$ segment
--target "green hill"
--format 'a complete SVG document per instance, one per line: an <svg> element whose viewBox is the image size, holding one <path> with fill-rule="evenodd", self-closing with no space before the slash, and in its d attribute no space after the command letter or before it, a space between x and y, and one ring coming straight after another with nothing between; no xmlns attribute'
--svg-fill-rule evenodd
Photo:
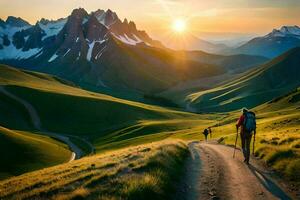
<svg viewBox="0 0 300 200"><path fill-rule="evenodd" d="M2 91L5 91L19 98L28 103L36 110L41 122L42 129L47 131L66 136L84 152L89 153L89 148L84 140L90 142L95 148L97 152L123 148L129 146L161 140L170 137L178 137L178 130L184 131L186 128L211 121L209 116L204 116L200 118L196 115L176 110L143 104L116 98L110 96L83 90L67 82L56 77L44 74L20 70L3 65L0 65L0 109L0 125L7 128L1 128L1 155L8 152L1 161L2 164L0 169L1 177L7 177L68 161L71 153L66 145L61 146L62 144L43 136L35 135L44 132L37 129L33 124L28 109L21 103Z"/></svg>
<svg viewBox="0 0 300 200"><path fill-rule="evenodd" d="M193 108L199 111L216 111L220 112L236 110L244 107L252 108L288 92L296 88L300 85L300 73L299 66L300 48L295 48L256 69L251 71L240 78L237 79L226 84L213 89L191 94L187 98L188 104Z"/></svg>
<svg viewBox="0 0 300 200"><path fill-rule="evenodd" d="M20 70L0 65L0 84L7 91L30 103L37 111L41 119L42 127L52 132L71 135L86 139L94 145L97 153L102 152L95 157L84 158L75 164L59 166L46 170L50 173L54 173L53 169L63 170L70 167L79 170L71 178L61 182L53 182L55 187L64 189L73 184L89 184L89 181L98 180L91 169L94 163L103 162L97 156L105 156L104 152L131 146L159 141L168 138L178 138L188 140L199 140L203 139L201 132L209 126L213 126L213 138L224 138L223 143L230 144L234 141L235 129L234 124L240 113L236 112L198 115L177 110L155 106L124 100L110 96L83 90L55 77L43 74ZM293 92L256 107L255 111L258 115L257 155L264 159L277 170L282 172L286 177L292 178L292 174L295 174L298 168L299 144L299 90ZM14 126L21 120L18 129L34 132L35 130L28 116L27 110L1 92L1 104L7 111L15 109L15 115L20 117L15 119L10 117L5 121L3 117L0 123L9 128L15 130ZM266 64L262 70L253 70L254 78L266 74L276 66L280 69L284 59L274 65ZM225 88L230 86L234 83L253 83L249 73L237 81L226 84ZM54 189L54 193L46 187L39 187L29 195L38 195L39 190L50 191L49 195L56 195L55 191L60 192L60 189ZM31 146L26 143L21 148L34 148L31 152L39 151L44 145ZM286 157L276 157L278 152L287 152L293 152ZM50 154L55 155L56 149L47 148ZM90 172L93 174L79 176L74 178L82 172ZM39 160L32 161L33 166L40 162L41 158L35 157ZM48 179L47 173L42 175L40 180ZM276 145L272 144L273 138L279 138ZM13 143L9 147L18 149L17 144ZM58 162L60 158L53 157L53 163ZM13 161L7 161L7 166L13 165ZM74 195L86 191L76 190ZM296 162L287 162L291 157ZM8 183L17 179L7 179ZM26 133L23 131L13 131L17 133ZM125 169L133 167L128 165ZM27 173L23 178L29 177ZM3 149L9 149L5 145ZM59 187L64 184L67 187ZM20 106L17 110L15 106ZM2 101L4 96L6 100ZM34 181L27 184L35 183Z"/></svg>
<svg viewBox="0 0 300 200"><path fill-rule="evenodd" d="M210 123L209 116L201 116L176 110L129 101L102 94L90 92L73 86L53 76L14 69L7 66L0 65L0 84L9 92L31 104L36 110L40 118L41 122L43 128L51 132L78 136L88 140L94 144L99 151L104 149L117 148L162 139L170 136L174 130L183 129L187 126L191 126L197 122L202 123ZM22 122L24 126L17 129L34 131L25 108L20 105L17 105L21 108L16 111L23 112L19 119L9 118L1 122L6 128L15 129L15 124ZM5 104L6 110L14 109L16 102L7 97ZM178 124L187 124L180 128Z"/></svg>
<svg viewBox="0 0 300 200"><path fill-rule="evenodd" d="M56 165L65 162L69 160L71 156L71 152L69 151L67 146L57 141L45 136L42 136L22 131L13 131L0 126L0 151L1 155L0 176L0 180L11 176L15 176L29 171L33 171L42 168Z"/></svg>

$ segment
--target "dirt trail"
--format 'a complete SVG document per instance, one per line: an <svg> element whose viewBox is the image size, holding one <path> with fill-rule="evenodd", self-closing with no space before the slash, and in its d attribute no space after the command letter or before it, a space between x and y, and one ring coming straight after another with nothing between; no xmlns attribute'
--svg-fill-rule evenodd
<svg viewBox="0 0 300 200"><path fill-rule="evenodd" d="M84 152L75 144L70 140L70 137L74 137L81 140L82 141L87 144L90 148L92 153L94 153L94 147L87 141L81 138L75 136L71 136L64 134L50 132L42 128L42 126L40 118L36 110L31 104L15 95L6 90L3 86L0 86L0 92L1 92L10 98L13 99L23 105L26 109L29 115L34 126L37 130L41 131L41 134L49 136L61 141L67 144L72 151L72 154L69 161L70 162L76 159L78 159L84 156Z"/></svg>
<svg viewBox="0 0 300 200"><path fill-rule="evenodd" d="M192 155L191 157L187 162L184 182L180 184L176 198L179 199L186 199L190 200L195 199L220 199L241 200L286 199L290 199L280 187L274 182L273 182L269 176L269 172L263 169L253 161L251 161L249 166L243 163L243 157L241 152L237 150L235 159L232 157L233 149L223 145L219 145L215 143L201 143L195 142L188 145Z"/></svg>

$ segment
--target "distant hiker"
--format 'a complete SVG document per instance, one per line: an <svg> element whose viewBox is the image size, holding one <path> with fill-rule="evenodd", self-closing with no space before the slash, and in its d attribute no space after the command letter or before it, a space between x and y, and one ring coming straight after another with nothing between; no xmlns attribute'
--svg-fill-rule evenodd
<svg viewBox="0 0 300 200"><path fill-rule="evenodd" d="M237 130L237 132L240 126L241 128L240 132L241 138L242 147L244 158L245 158L244 162L248 164L249 164L250 154L250 146L253 132L254 134L256 134L256 120L255 113L247 110L248 109L244 108L242 110L242 114L239 119L236 125Z"/></svg>
<svg viewBox="0 0 300 200"><path fill-rule="evenodd" d="M212 137L212 131L210 126L208 129L210 136L211 139Z"/></svg>
<svg viewBox="0 0 300 200"><path fill-rule="evenodd" d="M207 129L206 128L203 132L203 133L205 137L205 141L207 142L207 137L209 133L209 130Z"/></svg>

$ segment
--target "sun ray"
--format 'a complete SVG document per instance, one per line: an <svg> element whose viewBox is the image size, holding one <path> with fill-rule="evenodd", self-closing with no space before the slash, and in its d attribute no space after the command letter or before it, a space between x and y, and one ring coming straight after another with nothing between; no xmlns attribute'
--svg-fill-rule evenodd
<svg viewBox="0 0 300 200"><path fill-rule="evenodd" d="M176 19L173 23L172 27L174 31L178 33L182 33L185 32L186 28L186 21L182 19Z"/></svg>

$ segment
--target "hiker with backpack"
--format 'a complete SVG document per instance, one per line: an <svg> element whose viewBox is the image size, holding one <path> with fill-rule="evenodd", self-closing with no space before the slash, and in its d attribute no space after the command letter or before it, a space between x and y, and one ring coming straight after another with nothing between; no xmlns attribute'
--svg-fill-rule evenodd
<svg viewBox="0 0 300 200"><path fill-rule="evenodd" d="M253 133L255 138L256 130L256 120L255 113L247 110L246 108L243 108L242 111L243 114L240 117L236 125L237 131L238 132L239 127L241 128L240 132L242 148L243 153L245 160L243 161L247 164L249 164L250 156L250 146Z"/></svg>
<svg viewBox="0 0 300 200"><path fill-rule="evenodd" d="M207 142L207 137L209 133L209 130L207 129L206 128L203 132L203 133L205 137L205 141Z"/></svg>

